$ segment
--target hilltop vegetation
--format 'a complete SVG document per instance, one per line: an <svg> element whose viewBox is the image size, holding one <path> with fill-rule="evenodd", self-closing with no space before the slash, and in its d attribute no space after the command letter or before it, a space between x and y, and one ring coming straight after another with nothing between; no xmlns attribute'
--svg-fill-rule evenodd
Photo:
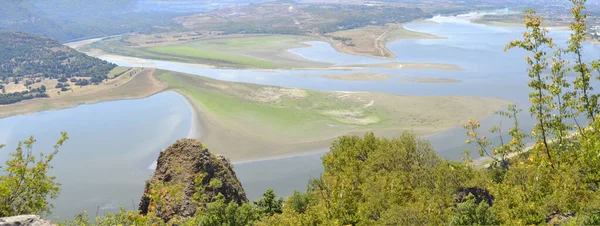
<svg viewBox="0 0 600 226"><path fill-rule="evenodd" d="M42 77L54 79L78 77L85 77L96 78L101 81L116 65L87 55L65 46L52 39L40 37L18 32L0 32L0 45L4 47L0 52L0 79L5 80L10 79L19 80L26 77Z"/></svg>
<svg viewBox="0 0 600 226"><path fill-rule="evenodd" d="M101 83L108 78L109 72L114 69L116 65L87 55L60 44L55 40L18 32L0 32L0 43L3 47L0 51L0 88L2 92L0 96L0 104L12 104L26 99L49 97L46 93L47 89L57 88L64 92L70 90L69 85L84 86ZM47 87L49 80L59 81L52 87Z"/></svg>

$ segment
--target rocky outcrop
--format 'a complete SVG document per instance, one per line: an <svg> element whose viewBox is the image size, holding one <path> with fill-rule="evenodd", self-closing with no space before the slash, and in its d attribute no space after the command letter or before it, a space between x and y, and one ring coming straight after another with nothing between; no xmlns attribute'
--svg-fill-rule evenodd
<svg viewBox="0 0 600 226"><path fill-rule="evenodd" d="M15 216L3 218L0 218L0 226L54 226L54 224L53 224L48 221L41 219L39 216L35 215L22 215L18 216Z"/></svg>
<svg viewBox="0 0 600 226"><path fill-rule="evenodd" d="M146 185L139 207L140 213L145 214L152 212L166 222L177 217L184 217L193 216L198 208L213 200L219 193L224 196L227 202L234 201L240 204L248 201L244 191L229 161L223 157L214 155L198 141L191 139L184 139L178 141L160 153L155 172Z"/></svg>
<svg viewBox="0 0 600 226"><path fill-rule="evenodd" d="M570 220L575 217L576 213L572 212L565 213L561 213L557 211L552 211L548 217L547 216L546 221L547 225L562 225Z"/></svg>
<svg viewBox="0 0 600 226"><path fill-rule="evenodd" d="M470 194L472 194L475 198L475 203L478 204L483 201L487 202L488 205L491 206L493 205L494 197L485 189L477 187L468 187L464 188L461 188L458 193L457 192L454 196L455 203L461 203L466 201L466 197Z"/></svg>

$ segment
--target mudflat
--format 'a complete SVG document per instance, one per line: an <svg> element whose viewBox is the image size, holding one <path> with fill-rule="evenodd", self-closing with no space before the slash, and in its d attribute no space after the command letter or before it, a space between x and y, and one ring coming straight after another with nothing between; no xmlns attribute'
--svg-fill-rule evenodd
<svg viewBox="0 0 600 226"><path fill-rule="evenodd" d="M409 131L421 136L432 135L458 126L471 118L483 119L510 102L491 98L466 97L404 96L367 92L330 92L278 87L220 81L193 75L157 70L156 77L169 84L168 90L179 92L186 97L195 109L198 123L202 130L198 138L216 153L224 154L234 161L243 161L267 158L274 156L293 155L325 149L340 135L360 134L371 131L381 136L390 137L397 136L404 131Z"/></svg>

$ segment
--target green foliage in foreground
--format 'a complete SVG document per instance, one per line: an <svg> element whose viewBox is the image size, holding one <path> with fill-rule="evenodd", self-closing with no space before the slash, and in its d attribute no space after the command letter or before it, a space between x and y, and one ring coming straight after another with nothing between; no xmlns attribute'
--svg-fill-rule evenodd
<svg viewBox="0 0 600 226"><path fill-rule="evenodd" d="M15 152L10 154L10 158L6 163L6 168L0 167L0 217L34 213L42 215L50 213L52 205L47 202L47 198L57 198L60 188L54 177L46 174L51 167L49 163L59 151L59 149L68 138L66 133L62 133L62 136L54 147L54 151L46 156L42 152L37 160L33 152L33 145L36 141L32 137L18 144ZM0 148L4 146L0 145Z"/></svg>
<svg viewBox="0 0 600 226"><path fill-rule="evenodd" d="M585 175L598 173L599 168L588 171L582 170L582 161L563 162L554 168L529 157L517 157L508 160L510 166L506 171L501 168L476 169L468 165L444 160L437 156L428 142L407 133L392 140L376 137L370 133L362 137L341 137L333 145L330 152L322 158L325 170L321 177L309 182L306 192L296 192L282 204L270 190L259 201L239 205L234 202L226 203L221 196L198 211L196 216L165 223L151 214L144 216L134 211L124 211L99 217L87 225L169 225L173 224L186 225L415 225L515 225L557 223L569 225L594 225L599 223L600 196L593 182L586 182ZM79 225L87 220L87 216L82 215L73 221L62 223L66 225ZM600 130L600 122L590 126ZM600 142L596 142L593 147L600 148ZM581 149L582 152L591 152L591 149ZM499 180L497 169L502 172Z"/></svg>

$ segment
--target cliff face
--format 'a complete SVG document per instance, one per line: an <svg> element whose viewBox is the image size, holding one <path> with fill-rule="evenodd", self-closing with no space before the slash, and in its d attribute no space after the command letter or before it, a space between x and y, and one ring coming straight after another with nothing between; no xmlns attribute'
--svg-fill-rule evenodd
<svg viewBox="0 0 600 226"><path fill-rule="evenodd" d="M166 222L174 218L193 216L198 208L207 203L212 201L217 194L221 193L227 201L234 201L240 204L248 201L244 191L228 160L221 156L216 156L211 153L198 141L191 139L184 139L178 141L160 153L155 172L146 185L139 207L142 214L154 213Z"/></svg>

